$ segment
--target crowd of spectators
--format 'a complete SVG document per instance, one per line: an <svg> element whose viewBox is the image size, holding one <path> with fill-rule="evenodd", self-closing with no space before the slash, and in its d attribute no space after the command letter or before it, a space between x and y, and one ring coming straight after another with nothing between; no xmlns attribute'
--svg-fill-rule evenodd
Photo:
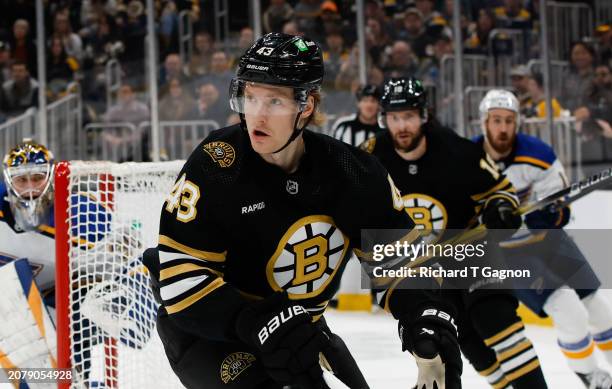
<svg viewBox="0 0 612 389"><path fill-rule="evenodd" d="M366 61L368 72L367 83L380 84L382 79L397 76L416 76L434 89L439 89L441 80L441 65L443 57L454 53L452 22L453 12L453 0L401 0L389 1L367 0L365 6ZM512 83L520 86L516 91L528 106L524 111L529 117L544 115L542 74L532 74L526 66L530 59L539 59L539 2L535 0L461 0L461 40L466 54L479 54L488 56L511 55L514 66L521 63L519 75L513 69ZM325 93L336 101L351 101L349 105L334 104L331 114L343 115L354 104L350 98L358 85L358 50L356 41L354 4L350 1L288 0L271 0L263 15L264 32L279 31L303 34L319 41L324 50L326 73L324 83ZM563 79L567 81L553 102L554 116L558 118L564 110L572 114L585 105L584 101L591 88L596 64L610 64L612 57L612 29L609 23L603 23L596 28L596 35L572 44L569 58L556 58L570 63ZM509 37L503 34L492 37L491 32L496 29L510 29L524 34L525 51L518 54ZM490 73L485 73L490 83L494 76ZM507 80L497 86L509 85L511 80ZM335 99L338 94L349 99Z"/></svg>
<svg viewBox="0 0 612 389"><path fill-rule="evenodd" d="M59 0L45 6L47 96L51 100L61 97L71 83L77 82L87 108L86 121L132 121L148 110L146 103L147 82L145 62L146 13L144 0ZM215 38L213 26L205 16L213 10L210 0L156 0L155 5L159 60L158 85L161 120L213 120L221 125L237 120L228 107L228 87L241 53L254 42L254 33L251 27L233 28L229 47ZM453 53L453 0L365 0L365 26L367 83L380 84L388 77L414 75L432 87L439 86L442 57ZM322 46L325 65L324 96L339 103L325 107L331 115L342 115L354 110L354 92L359 85L359 52L357 41L355 2L348 0L262 0L262 32L282 32L311 37ZM28 0L10 1L10 11L0 25L0 121L36 105L38 92L34 8ZM576 42L570 49L569 66L563 87L553 104L555 117L565 109L583 120L594 118L605 119L600 113L610 101L610 82L604 80L612 59L612 26L604 23L596 27L594 36L587 42ZM495 55L496 45L489 45L491 31L498 28L514 29L538 35L538 0L461 0L461 36L466 54ZM512 70L512 83L528 116L544 116L541 75L532 73L523 65ZM179 14L185 10L195 27L191 55L188 59L179 55ZM122 85L112 103L107 105L105 65L114 58L121 66ZM524 64L539 52L535 50L525 53ZM8 0L0 0L6 7Z"/></svg>
<svg viewBox="0 0 612 389"><path fill-rule="evenodd" d="M60 0L45 3L44 12L45 38L44 42L47 101L53 101L61 97L69 90L71 85L79 85L84 101L88 106L89 120L102 121L104 113L110 113L110 107L106 106L106 95L105 64L114 59L120 62L122 79L128 81L137 99L146 89L145 55L146 17L144 0ZM0 122L21 113L26 109L37 105L38 70L36 33L35 2L24 0L0 0L3 16L0 25ZM165 59L169 54L178 52L178 18L180 12L186 10L194 23L201 19L200 5L207 1L167 0L155 0L160 59ZM213 45L209 34L209 46ZM198 69L202 73L209 69ZM199 47L206 45L198 42Z"/></svg>

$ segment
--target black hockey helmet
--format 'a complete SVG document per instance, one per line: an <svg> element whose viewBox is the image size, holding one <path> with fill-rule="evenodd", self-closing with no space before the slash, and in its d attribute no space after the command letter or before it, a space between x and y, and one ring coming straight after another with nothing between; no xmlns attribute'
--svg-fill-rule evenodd
<svg viewBox="0 0 612 389"><path fill-rule="evenodd" d="M384 91L381 100L381 105L383 114L387 112L396 111L416 109L420 110L420 115L423 119L427 119L427 95L421 81L413 77L403 77L401 78L392 78L384 84Z"/></svg>
<svg viewBox="0 0 612 389"><path fill-rule="evenodd" d="M356 97L358 101L362 99L364 97L369 96L373 97L380 102L382 95L380 88L376 85L372 84L366 84L358 89L356 93Z"/></svg>
<svg viewBox="0 0 612 389"><path fill-rule="evenodd" d="M245 82L253 82L290 87L294 88L296 101L301 104L305 104L309 92L320 89L324 73L324 69L321 49L315 42L307 38L280 33L268 33L253 44L240 59L236 75L230 86L231 106L237 112L241 112L240 102L237 98L241 96Z"/></svg>
<svg viewBox="0 0 612 389"><path fill-rule="evenodd" d="M289 145L303 131L297 127L301 113L306 105L309 94L320 89L324 73L324 68L321 48L315 42L308 38L280 33L269 33L256 41L245 53L240 59L236 75L232 80L230 86L230 107L241 115L241 118L244 122L243 95L246 83L253 82L293 88L295 101L299 105L292 135L286 144L276 152L280 151Z"/></svg>

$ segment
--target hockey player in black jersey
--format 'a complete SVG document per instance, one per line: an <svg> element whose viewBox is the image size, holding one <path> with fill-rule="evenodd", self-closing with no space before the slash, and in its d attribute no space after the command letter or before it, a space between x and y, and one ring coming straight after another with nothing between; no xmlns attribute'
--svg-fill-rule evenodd
<svg viewBox="0 0 612 389"><path fill-rule="evenodd" d="M383 119L389 131L365 142L361 147L379 158L403 195L402 200L417 226L437 234L436 239L448 239L450 232L468 228L480 217L488 229L508 229L510 234L520 226L521 218L512 214L518 204L514 187L477 146L438 124L428 113L425 91L420 81L413 78L395 78L385 84L381 102ZM546 387L537 356L529 340L525 337L523 323L516 313L517 300L509 291L471 287L464 290L447 290L448 297L461 305L458 324L460 344L463 352L478 371L485 376L494 388L534 389ZM398 287L385 292L382 299L405 293L403 289Z"/></svg>
<svg viewBox="0 0 612 389"><path fill-rule="evenodd" d="M378 122L379 104L381 96L380 88L376 85L368 84L359 89L356 94L358 111L356 113L338 118L332 128L333 137L354 146L358 146L364 141L374 136L383 131Z"/></svg>
<svg viewBox="0 0 612 389"><path fill-rule="evenodd" d="M353 360L342 352L341 340L329 331L322 316L337 287L343 269L353 250L365 256L372 250L362 243L361 231L365 229L399 229L408 236L415 236L414 225L399 202L398 193L386 171L375 158L341 142L305 129L308 124L318 120L319 88L324 74L320 48L308 38L272 33L259 39L241 58L236 76L230 87L232 108L241 114L241 124L215 131L196 148L184 166L162 210L158 247L145 251L144 260L150 273L153 291L161 304L158 314L158 330L171 366L187 388L225 389L328 388L318 359L321 352L337 376L350 388L368 388ZM431 294L418 290L407 301L395 302L393 311L405 323L404 347L417 355L424 347L433 355L419 355L424 358L438 358L438 370L420 370L441 388L453 389L460 388L461 362L452 317L453 309ZM427 308L448 312L442 318L427 316ZM416 330L428 327L426 335Z"/></svg>

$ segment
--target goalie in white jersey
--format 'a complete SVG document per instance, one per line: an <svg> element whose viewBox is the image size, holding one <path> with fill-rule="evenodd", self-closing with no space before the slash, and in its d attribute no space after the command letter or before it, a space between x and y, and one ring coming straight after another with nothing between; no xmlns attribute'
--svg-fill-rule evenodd
<svg viewBox="0 0 612 389"><path fill-rule="evenodd" d="M0 292L3 296L0 300L0 315L3 319L0 323L0 353L3 357L1 367L6 368L47 368L56 367L55 352L56 345L55 330L51 317L43 300L46 296L49 304L53 306L53 292L55 269L53 223L51 213L53 198L52 180L54 168L53 154L45 147L27 140L7 153L3 161L4 183L0 181ZM21 382L22 387L27 387L25 383Z"/></svg>
<svg viewBox="0 0 612 389"><path fill-rule="evenodd" d="M551 316L558 336L558 343L570 366L589 389L612 389L612 379L609 374L599 368L594 351L596 345L603 353L608 361L612 363L612 305L599 291L600 282L581 252L562 228L569 220L569 209L550 206L526 215L524 222L526 227L520 230L508 241L503 243L507 257L507 263L527 267L536 271L539 277L540 285L529 285L515 290L516 295L524 304L541 317ZM484 134L475 139L497 163L499 167L515 186L522 204L541 199L567 186L568 182L563 167L550 146L538 138L518 132L521 120L518 100L512 93L504 90L491 90L484 98L480 105L481 124Z"/></svg>

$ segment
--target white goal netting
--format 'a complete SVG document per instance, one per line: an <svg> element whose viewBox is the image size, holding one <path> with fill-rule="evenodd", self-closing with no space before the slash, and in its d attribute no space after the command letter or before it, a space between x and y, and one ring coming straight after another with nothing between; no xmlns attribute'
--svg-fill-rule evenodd
<svg viewBox="0 0 612 389"><path fill-rule="evenodd" d="M148 286L148 277L141 261L141 254L146 248L156 246L161 208L184 162L176 161L161 163L70 162L68 179L56 179L56 185L68 185L64 195L67 198L67 235L61 237L58 230L58 242L62 239L70 239L67 251L67 267L68 293L57 305L66 304L69 320L68 336L57 340L65 345L69 342L70 363L75 377L70 388L182 388L169 365L155 327L157 305ZM58 306L58 315L63 311Z"/></svg>

